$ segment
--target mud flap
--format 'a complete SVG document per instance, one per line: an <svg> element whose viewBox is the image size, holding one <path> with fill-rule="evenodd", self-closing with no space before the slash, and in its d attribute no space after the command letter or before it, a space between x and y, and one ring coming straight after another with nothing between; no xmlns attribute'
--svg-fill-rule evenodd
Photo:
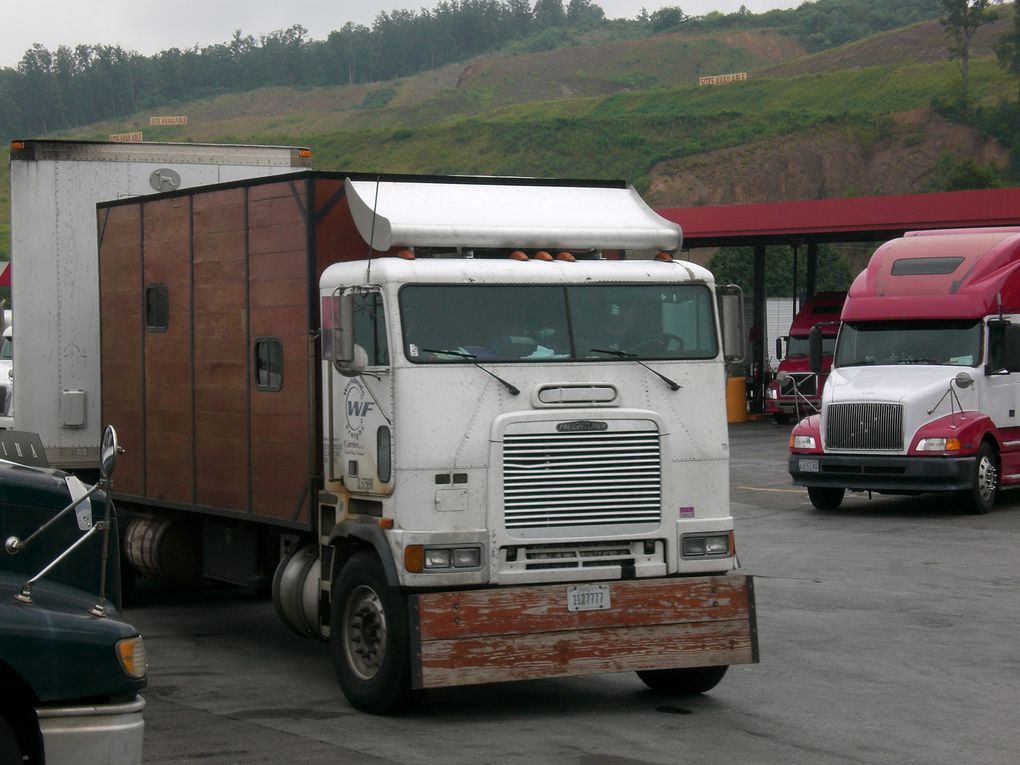
<svg viewBox="0 0 1020 765"><path fill-rule="evenodd" d="M562 584L417 594L409 596L414 688L426 688L614 672L757 663L758 649L753 580L751 576L718 576L601 582L581 585Z"/></svg>

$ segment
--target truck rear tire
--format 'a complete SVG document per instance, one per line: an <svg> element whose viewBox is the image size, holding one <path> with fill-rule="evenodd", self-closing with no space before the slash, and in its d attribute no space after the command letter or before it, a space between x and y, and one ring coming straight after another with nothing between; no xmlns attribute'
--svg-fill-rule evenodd
<svg viewBox="0 0 1020 765"><path fill-rule="evenodd" d="M411 687L411 664L407 604L401 593L387 585L382 565L372 551L362 551L355 554L344 564L337 577L332 589L330 644L339 685L350 704L359 710L377 714L392 714L409 708L418 696Z"/></svg>
<svg viewBox="0 0 1020 765"><path fill-rule="evenodd" d="M646 671L638 671L637 675L647 687L656 692L678 695L694 695L704 693L715 687L722 680L728 669L728 665L716 666Z"/></svg>
<svg viewBox="0 0 1020 765"><path fill-rule="evenodd" d="M969 511L974 514L987 514L992 509L997 495L998 483L998 471L995 455L988 443L984 441L978 449L973 486L966 494L966 505Z"/></svg>
<svg viewBox="0 0 1020 765"><path fill-rule="evenodd" d="M845 488L821 487L808 487L808 494L811 502L815 509L829 511L838 509L844 497L845 492Z"/></svg>

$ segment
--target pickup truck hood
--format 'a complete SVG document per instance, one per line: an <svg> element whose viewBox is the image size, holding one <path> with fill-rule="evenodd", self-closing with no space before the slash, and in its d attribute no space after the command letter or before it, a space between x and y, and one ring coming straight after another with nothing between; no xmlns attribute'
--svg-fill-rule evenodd
<svg viewBox="0 0 1020 765"><path fill-rule="evenodd" d="M111 607L109 616L101 618L90 615L89 610L96 602L95 594L43 580L32 586L32 603L27 604L14 600L25 580L24 575L0 570L0 662L11 668L30 687L39 703L73 702L91 699L132 697L145 685L145 681L133 680L124 673L116 657L115 645L118 640L139 634L134 627L118 618Z"/></svg>

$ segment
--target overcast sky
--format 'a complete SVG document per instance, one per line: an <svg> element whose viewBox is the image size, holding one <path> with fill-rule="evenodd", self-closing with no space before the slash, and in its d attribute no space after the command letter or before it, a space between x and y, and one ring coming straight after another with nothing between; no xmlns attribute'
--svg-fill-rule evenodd
<svg viewBox="0 0 1020 765"><path fill-rule="evenodd" d="M33 44L38 42L53 52L61 45L92 44L112 44L147 55L172 47L185 48L227 42L237 28L254 37L298 24L308 29L311 39L320 40L349 21L369 26L380 11L399 9L419 10L437 4L434 0L251 0L236 3L223 0L176 0L170 3L151 0L29 0L11 5L0 23L0 67L14 67ZM799 6L803 0L599 0L593 1L605 10L607 18L635 18L643 6L650 12L665 6L680 6L687 15L700 15L713 11L734 12L743 5L753 12Z"/></svg>

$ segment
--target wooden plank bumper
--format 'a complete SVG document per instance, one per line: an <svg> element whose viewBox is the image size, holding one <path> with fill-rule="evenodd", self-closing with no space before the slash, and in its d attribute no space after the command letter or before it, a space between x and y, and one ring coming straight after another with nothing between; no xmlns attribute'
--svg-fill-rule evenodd
<svg viewBox="0 0 1020 765"><path fill-rule="evenodd" d="M741 575L599 582L609 588L610 607L604 610L570 611L568 605L569 584L545 585L417 594L409 598L412 640L413 682L416 689L600 673L754 663L759 661L753 583L752 577Z"/></svg>

